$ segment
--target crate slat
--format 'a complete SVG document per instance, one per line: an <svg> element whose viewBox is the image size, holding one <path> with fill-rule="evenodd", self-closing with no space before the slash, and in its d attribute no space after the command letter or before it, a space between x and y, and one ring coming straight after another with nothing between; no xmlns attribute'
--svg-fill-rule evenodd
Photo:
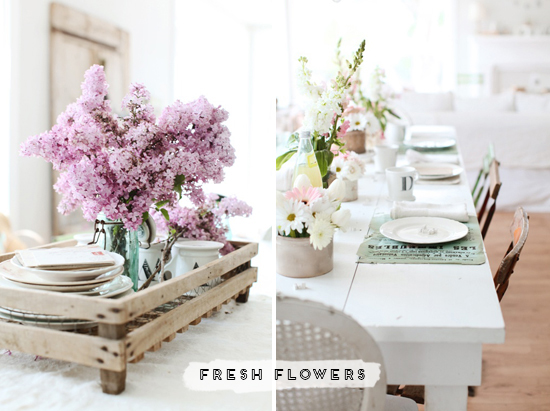
<svg viewBox="0 0 550 411"><path fill-rule="evenodd" d="M0 346L18 351L60 360L70 361L97 368L118 371L125 369L125 351L124 340L114 340L98 337L91 337L87 335L10 323L0 322Z"/></svg>
<svg viewBox="0 0 550 411"><path fill-rule="evenodd" d="M253 267L248 270L195 298L175 309L161 316L155 320L131 332L127 336L127 344L129 357L133 357L145 351L154 344L155 341L161 341L173 333L184 328L188 324L192 324L194 319L200 319L202 315L210 310L212 306L217 305L225 301L228 295L233 295L236 291L246 287L255 281L257 274L257 268Z"/></svg>

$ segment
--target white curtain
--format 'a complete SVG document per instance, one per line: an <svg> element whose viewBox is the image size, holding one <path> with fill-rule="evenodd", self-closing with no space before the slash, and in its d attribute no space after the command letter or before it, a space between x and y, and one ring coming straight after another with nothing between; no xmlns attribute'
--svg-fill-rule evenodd
<svg viewBox="0 0 550 411"><path fill-rule="evenodd" d="M9 176L10 130L9 124L10 116L10 68L11 64L10 51L10 13L9 0L1 0L0 17L0 56L2 56L2 64L0 64L0 212L9 216Z"/></svg>

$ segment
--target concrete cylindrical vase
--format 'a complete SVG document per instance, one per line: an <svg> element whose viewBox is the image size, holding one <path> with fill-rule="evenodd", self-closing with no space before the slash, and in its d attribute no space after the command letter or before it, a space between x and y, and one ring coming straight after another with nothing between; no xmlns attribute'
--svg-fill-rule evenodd
<svg viewBox="0 0 550 411"><path fill-rule="evenodd" d="M277 236L276 245L276 272L281 275L294 278L308 278L323 275L333 270L333 242L323 249L319 250L315 250L309 241L309 238L294 238Z"/></svg>
<svg viewBox="0 0 550 411"><path fill-rule="evenodd" d="M345 196L342 201L345 202L349 202L354 201L358 199L358 180L352 181L349 180L344 178L343 180L345 184Z"/></svg>
<svg viewBox="0 0 550 411"><path fill-rule="evenodd" d="M365 131L356 130L352 131L348 131L342 138L343 143L344 141L344 146L348 151L352 151L359 154L366 152L366 135Z"/></svg>

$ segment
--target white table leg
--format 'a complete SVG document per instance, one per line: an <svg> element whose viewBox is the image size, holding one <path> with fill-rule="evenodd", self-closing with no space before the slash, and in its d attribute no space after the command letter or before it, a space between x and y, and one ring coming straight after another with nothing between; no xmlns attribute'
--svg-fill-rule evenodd
<svg viewBox="0 0 550 411"><path fill-rule="evenodd" d="M468 391L467 386L438 386L430 385L425 387L425 411L466 411L467 407Z"/></svg>

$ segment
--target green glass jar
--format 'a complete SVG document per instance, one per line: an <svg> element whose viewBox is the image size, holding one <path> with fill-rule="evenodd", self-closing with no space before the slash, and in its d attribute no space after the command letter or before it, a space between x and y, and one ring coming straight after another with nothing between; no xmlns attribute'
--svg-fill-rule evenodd
<svg viewBox="0 0 550 411"><path fill-rule="evenodd" d="M123 275L129 276L133 283L133 288L136 292L138 288L139 243L137 231L125 228L120 220L110 220L102 212L98 217L99 223L96 228L102 229L102 221L106 222L103 226L106 235L100 235L99 240L97 244L103 247L107 251L113 252L118 254L125 258Z"/></svg>

